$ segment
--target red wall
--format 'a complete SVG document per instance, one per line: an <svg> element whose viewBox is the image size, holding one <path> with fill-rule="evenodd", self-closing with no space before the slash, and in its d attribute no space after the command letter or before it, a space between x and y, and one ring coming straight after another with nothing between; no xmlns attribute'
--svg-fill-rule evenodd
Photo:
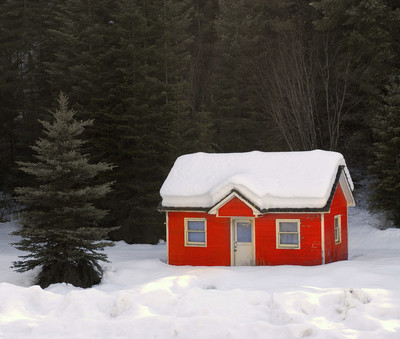
<svg viewBox="0 0 400 339"><path fill-rule="evenodd" d="M271 214L255 219L256 245L256 264L261 265L316 265L321 264L322 260L321 247L321 233L320 214ZM300 249L276 249L276 219L300 219Z"/></svg>
<svg viewBox="0 0 400 339"><path fill-rule="evenodd" d="M178 265L221 266L228 266L231 264L230 249L230 218L218 218L214 215L206 213L188 212L168 212L168 251L168 260L170 264ZM199 247L185 246L184 222L184 218L207 218L207 247Z"/></svg>
<svg viewBox="0 0 400 339"><path fill-rule="evenodd" d="M218 210L218 216L226 216L249 217L253 217L253 213L251 208L249 207L239 199L236 197L234 197L230 200Z"/></svg>
<svg viewBox="0 0 400 339"><path fill-rule="evenodd" d="M168 212L168 247L169 251L168 255L169 263L174 265L227 266L231 265L231 253L230 216L238 217L243 216L252 217L252 210L238 198L234 197L218 210L218 217L204 212ZM255 224L255 242L256 264L261 265L317 265L322 263L321 238L321 213L312 214L304 213L268 213L262 216L254 218ZM333 199L330 213L325 213L325 263L347 259L347 203L339 184ZM276 249L276 219L300 219L300 249ZM185 246L184 218L207 218L207 247L199 247ZM342 234L342 243L335 245L334 239L334 218L336 214L341 214Z"/></svg>
<svg viewBox="0 0 400 339"><path fill-rule="evenodd" d="M340 183L336 190L331 206L330 213L326 213L324 218L325 226L325 263L328 263L341 260L347 260L348 256L348 228L347 205L346 199L343 193ZM335 245L334 222L334 217L337 215L341 215L341 227L342 231L341 236L341 243Z"/></svg>

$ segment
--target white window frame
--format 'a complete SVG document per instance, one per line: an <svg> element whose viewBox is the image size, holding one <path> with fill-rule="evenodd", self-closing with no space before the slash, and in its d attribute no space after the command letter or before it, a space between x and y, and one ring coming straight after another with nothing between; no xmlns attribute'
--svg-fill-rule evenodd
<svg viewBox="0 0 400 339"><path fill-rule="evenodd" d="M279 249L300 249L300 219L276 219L276 248ZM280 234L282 233L297 233L297 244L281 244L280 241ZM280 232L280 223L282 222L288 222L297 223L297 232Z"/></svg>
<svg viewBox="0 0 400 339"><path fill-rule="evenodd" d="M186 218L184 219L185 227L185 246L196 247L206 247L207 245L207 222L206 218ZM188 222L190 221L203 221L204 223L204 231L199 231L189 230L188 227ZM203 242L193 242L189 241L189 232L193 232L204 233L205 235L205 241Z"/></svg>
<svg viewBox="0 0 400 339"><path fill-rule="evenodd" d="M341 219L341 215L336 215L334 218L334 232L335 244L340 244L342 239L342 234ZM336 220L338 220L337 224L338 226L337 228L336 225Z"/></svg>

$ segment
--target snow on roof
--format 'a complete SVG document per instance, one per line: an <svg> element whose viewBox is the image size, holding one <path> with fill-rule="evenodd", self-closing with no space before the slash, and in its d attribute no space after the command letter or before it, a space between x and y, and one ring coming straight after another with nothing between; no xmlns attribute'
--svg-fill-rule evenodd
<svg viewBox="0 0 400 339"><path fill-rule="evenodd" d="M343 157L340 153L320 150L299 152L264 152L256 151L244 153L228 153L224 154L202 153L197 153L180 156L176 161L171 170L160 191L163 207L177 207L186 208L190 207L205 208L212 207L234 190L238 191L249 200L261 209L282 208L321 208L325 206L329 198L338 170L339 166L343 166L349 184L352 190L353 185Z"/></svg>

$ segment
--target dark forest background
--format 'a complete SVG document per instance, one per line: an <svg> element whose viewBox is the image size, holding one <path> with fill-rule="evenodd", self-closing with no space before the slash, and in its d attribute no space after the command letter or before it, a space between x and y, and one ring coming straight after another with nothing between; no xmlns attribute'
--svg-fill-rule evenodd
<svg viewBox="0 0 400 339"><path fill-rule="evenodd" d="M31 179L17 169L16 161L31 160L31 146L41 133L41 125L36 121L50 119L49 109L55 111L57 97L62 90L69 98L70 106L78 111L78 119L95 119L93 126L88 128L86 150L94 161L104 161L118 166L104 175L98 181L114 181L113 190L101 204L109 213L104 225L122 227L110 235L115 240L122 239L130 243L155 242L164 236L164 216L157 212L160 187L177 156L193 152L222 152L308 150L317 148L342 152L350 168L362 176L368 173L373 179L370 208L385 211L394 224L400 224L400 3L396 0L317 0L313 2L299 0L46 0L0 0L0 191L9 192Z"/></svg>

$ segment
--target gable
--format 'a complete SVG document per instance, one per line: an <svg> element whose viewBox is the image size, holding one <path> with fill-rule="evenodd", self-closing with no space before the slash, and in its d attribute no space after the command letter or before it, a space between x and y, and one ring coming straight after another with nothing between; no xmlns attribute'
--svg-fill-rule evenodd
<svg viewBox="0 0 400 339"><path fill-rule="evenodd" d="M341 181L340 180L339 184L336 189L332 202L331 206L330 211L334 213L334 210L338 207L336 206L346 207L346 209L349 204L349 202L347 201Z"/></svg>
<svg viewBox="0 0 400 339"><path fill-rule="evenodd" d="M209 214L216 214L219 216L256 216L261 214L260 210L253 203L248 200L238 191L234 190L229 194L217 203L210 209L208 211Z"/></svg>
<svg viewBox="0 0 400 339"><path fill-rule="evenodd" d="M217 214L219 216L246 216L250 217L254 216L254 212L253 211L244 201L240 199L236 196L233 196L232 198L218 209Z"/></svg>

